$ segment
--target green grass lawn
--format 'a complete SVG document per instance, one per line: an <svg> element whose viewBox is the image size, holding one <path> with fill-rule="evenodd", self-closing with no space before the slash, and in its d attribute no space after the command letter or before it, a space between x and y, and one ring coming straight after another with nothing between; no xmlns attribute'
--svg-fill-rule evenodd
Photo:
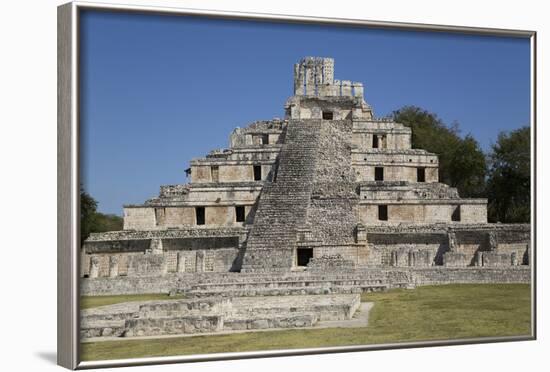
<svg viewBox="0 0 550 372"><path fill-rule="evenodd" d="M166 294L142 294L138 295L125 295L103 296L81 296L80 308L85 309L107 305L117 304L118 303L138 301L159 300L172 300L180 298L183 298L183 296L169 296Z"/></svg>
<svg viewBox="0 0 550 372"><path fill-rule="evenodd" d="M530 286L522 284L452 285L419 287L413 290L398 289L382 293L363 294L362 300L375 303L370 315L368 328L341 328L289 330L206 336L137 340L112 341L81 344L82 360L100 360L177 355L301 348L373 344L431 340L442 340L477 337L530 335Z"/></svg>

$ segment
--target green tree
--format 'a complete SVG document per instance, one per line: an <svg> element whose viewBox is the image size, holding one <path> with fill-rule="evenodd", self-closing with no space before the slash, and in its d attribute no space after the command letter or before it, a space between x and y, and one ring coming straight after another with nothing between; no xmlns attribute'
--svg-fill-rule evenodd
<svg viewBox="0 0 550 372"><path fill-rule="evenodd" d="M81 187L80 190L81 206L80 204L81 216L81 244L91 233L122 230L123 225L123 221L121 217L113 214L104 214L97 211L98 202Z"/></svg>
<svg viewBox="0 0 550 372"><path fill-rule="evenodd" d="M486 170L487 171L486 159L477 141L470 135L461 138L458 124L454 123L450 126L446 125L437 115L421 108L413 106L405 106L393 112L391 116L393 120L412 129L412 147L426 150L439 155L439 181L457 188L462 197L479 197L484 195Z"/></svg>
<svg viewBox="0 0 550 372"><path fill-rule="evenodd" d="M489 200L489 220L512 223L523 222L530 222L530 128L526 126L510 132L501 132L496 143L492 147L490 155L489 153L490 168L487 186L487 193Z"/></svg>
<svg viewBox="0 0 550 372"><path fill-rule="evenodd" d="M81 236L81 243L89 236L93 223L94 214L96 213L98 203L84 190L82 186L80 186L80 196L81 202L80 206L81 224L80 228Z"/></svg>

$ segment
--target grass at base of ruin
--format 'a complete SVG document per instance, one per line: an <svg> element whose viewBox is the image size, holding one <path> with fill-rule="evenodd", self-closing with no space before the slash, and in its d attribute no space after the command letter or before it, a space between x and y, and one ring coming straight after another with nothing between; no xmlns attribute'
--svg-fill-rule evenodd
<svg viewBox="0 0 550 372"><path fill-rule="evenodd" d="M85 309L102 306L109 305L126 302L140 301L157 300L172 300L176 299L183 298L183 296L170 296L167 294L141 294L137 295L124 295L102 296L81 296L80 308Z"/></svg>
<svg viewBox="0 0 550 372"><path fill-rule="evenodd" d="M283 349L374 344L431 340L444 340L479 337L517 336L530 334L530 286L523 284L486 284L482 285L452 285L419 287L413 290L399 289L381 293L363 294L361 300L375 303L370 313L368 327L289 330L206 336L138 340L110 341L81 344L82 360L102 360L162 356Z"/></svg>

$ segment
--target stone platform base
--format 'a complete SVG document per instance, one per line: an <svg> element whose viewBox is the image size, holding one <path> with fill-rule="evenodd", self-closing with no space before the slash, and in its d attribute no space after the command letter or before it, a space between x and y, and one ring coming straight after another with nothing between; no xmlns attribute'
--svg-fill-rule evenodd
<svg viewBox="0 0 550 372"><path fill-rule="evenodd" d="M88 296L157 293L180 293L188 297L204 298L217 297L283 296L290 295L317 295L355 293L378 291L394 288L409 288L421 285L433 285L457 283L530 283L532 271L530 266L523 265L503 268L483 267L464 267L458 268L438 266L415 268L400 267L384 268L376 267L360 268L344 273L320 273L302 272L251 274L243 273L223 273L167 274L162 276L81 278L81 295Z"/></svg>
<svg viewBox="0 0 550 372"><path fill-rule="evenodd" d="M360 294L339 294L335 295L247 297L242 297L230 299L219 297L184 299L180 300L132 302L83 310L81 314L81 339L86 340L99 338L207 334L231 331L242 331L268 329L312 327L323 321L336 321L343 322L351 320L360 305Z"/></svg>

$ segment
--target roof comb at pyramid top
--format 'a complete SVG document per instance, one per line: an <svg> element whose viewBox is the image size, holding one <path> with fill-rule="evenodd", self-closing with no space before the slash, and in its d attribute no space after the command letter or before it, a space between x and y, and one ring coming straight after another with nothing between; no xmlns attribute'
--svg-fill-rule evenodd
<svg viewBox="0 0 550 372"><path fill-rule="evenodd" d="M294 95L303 96L335 97L336 96L363 97L363 87L362 83L357 83L346 80L340 81L334 79L334 59L323 57L303 57L298 64L294 64Z"/></svg>

